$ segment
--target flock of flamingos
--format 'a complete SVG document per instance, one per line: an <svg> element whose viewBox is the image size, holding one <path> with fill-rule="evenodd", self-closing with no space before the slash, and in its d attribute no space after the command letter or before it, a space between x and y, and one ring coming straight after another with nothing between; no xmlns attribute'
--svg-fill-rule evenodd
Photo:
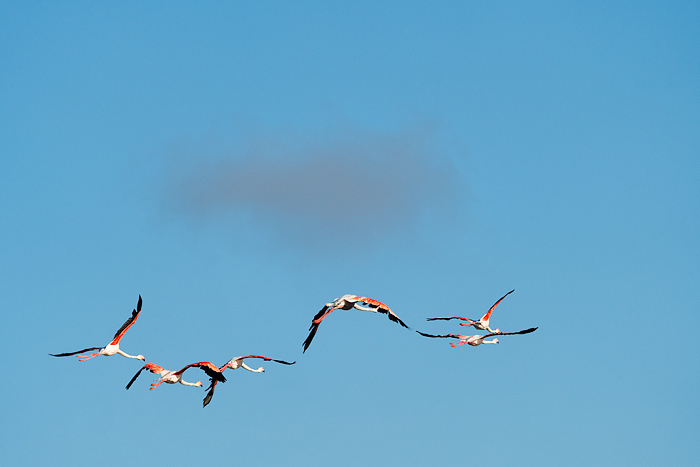
<svg viewBox="0 0 700 467"><path fill-rule="evenodd" d="M216 384L226 382L223 372L227 369L243 368L252 372L265 372L263 367L254 369L246 365L245 359L260 359L287 365L296 364L259 355L246 355L231 359L220 368L208 361L192 363L177 371L169 371L153 363L147 363L133 376L126 386L127 391L143 371L147 370L160 376L151 385L151 391L163 383L173 384L178 383L188 386L202 387L202 382L190 383L182 379L184 372L192 366L203 370L210 379L210 384L203 402L205 408L212 399ZM484 335L443 334L439 335L429 334L417 331L420 335L431 338L446 338L459 340L450 344L453 348L465 344L476 346L483 344L499 344L499 339L485 340L492 336L526 334L534 332L538 327L531 328L516 332L502 332L498 329L493 330L489 325L490 316L498 304L515 290L511 290L502 297L478 320L457 316L428 318L427 321L442 320L461 320L460 326L472 326L476 329L490 332ZM360 310L386 314L390 320L406 328L411 329L385 304L367 297L352 295L345 295L325 305L314 317L309 328L310 333L303 343L303 353L307 350L315 335L321 322L334 310L349 310L353 308ZM119 343L129 328L136 322L141 311L142 299L139 294L137 307L117 332L111 342L103 347L92 347L73 352L49 355L56 357L77 356L81 362L100 355L109 356L119 354L125 357L146 361L143 355L130 355L120 350ZM83 356L87 352L93 352Z"/></svg>

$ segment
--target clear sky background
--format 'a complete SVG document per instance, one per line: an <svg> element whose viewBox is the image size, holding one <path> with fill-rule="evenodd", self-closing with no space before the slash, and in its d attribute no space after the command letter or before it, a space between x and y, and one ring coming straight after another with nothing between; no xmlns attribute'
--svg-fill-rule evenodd
<svg viewBox="0 0 700 467"><path fill-rule="evenodd" d="M5 465L225 464L252 465L445 465L466 462L495 465L692 465L698 460L700 359L697 295L700 276L700 9L696 2L353 2L5 2L0 8L0 290L3 315L0 338L3 369L0 461ZM123 388L142 363L117 356L84 361L47 355L107 344L142 294L144 312L122 341L122 349L172 370L202 359L221 365L232 357L253 353L298 362L290 367L267 362L263 375L233 370L203 410L204 389L165 385L149 392L150 373L143 375L128 392ZM313 315L326 303L344 294L363 294L388 304L409 326L430 333L462 332L455 322L425 322L430 316L459 315L477 318L512 288L492 316L492 324L508 332L538 326L534 335L503 337L499 345L451 348L446 340L424 338L372 313L338 310L325 320L306 354L300 348ZM208 381L196 368L185 379Z"/></svg>

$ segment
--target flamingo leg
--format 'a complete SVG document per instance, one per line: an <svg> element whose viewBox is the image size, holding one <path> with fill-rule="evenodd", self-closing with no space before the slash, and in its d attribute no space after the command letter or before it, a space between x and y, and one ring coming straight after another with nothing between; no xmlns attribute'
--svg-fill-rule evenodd
<svg viewBox="0 0 700 467"><path fill-rule="evenodd" d="M450 344L453 348L458 346L463 345L467 342L465 341L461 341L457 343L450 343Z"/></svg>
<svg viewBox="0 0 700 467"><path fill-rule="evenodd" d="M462 326L472 326L476 324L476 323L472 321L473 322L463 323L458 323Z"/></svg>
<svg viewBox="0 0 700 467"><path fill-rule="evenodd" d="M156 383L151 383L151 387L150 390L152 390L159 386L161 384L165 382L166 381L162 380Z"/></svg>
<svg viewBox="0 0 700 467"><path fill-rule="evenodd" d="M95 353L88 355L77 355L77 357L81 357L79 359L79 361L85 361L89 359L93 358L101 354L99 352L95 352Z"/></svg>

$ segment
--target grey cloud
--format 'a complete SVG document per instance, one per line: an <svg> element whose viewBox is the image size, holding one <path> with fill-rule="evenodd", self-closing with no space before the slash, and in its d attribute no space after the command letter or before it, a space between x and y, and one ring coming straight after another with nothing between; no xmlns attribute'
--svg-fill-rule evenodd
<svg viewBox="0 0 700 467"><path fill-rule="evenodd" d="M424 134L383 135L355 132L320 143L302 142L299 137L289 139L287 145L272 138L261 138L245 145L245 149L216 158L193 154L179 170L172 185L176 207L191 216L216 217L227 213L248 212L268 226L285 233L302 237L365 238L396 232L409 226L426 210L433 210L452 201L457 181L448 159L437 154L437 148L431 148L430 139Z"/></svg>

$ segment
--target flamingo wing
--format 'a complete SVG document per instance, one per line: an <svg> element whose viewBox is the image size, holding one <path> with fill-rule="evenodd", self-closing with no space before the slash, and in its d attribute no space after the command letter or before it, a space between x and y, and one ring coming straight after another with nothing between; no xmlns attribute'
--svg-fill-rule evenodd
<svg viewBox="0 0 700 467"><path fill-rule="evenodd" d="M385 314L387 314L389 319L394 322L399 324L405 328L410 329L389 307L385 304L376 300L366 297L359 296L355 296L354 299L365 304L376 311Z"/></svg>
<svg viewBox="0 0 700 467"><path fill-rule="evenodd" d="M142 299L139 294L139 299L137 305L137 309L133 310L132 315L121 327L115 334L112 342L110 343L113 345L118 344L121 339L126 332L136 321L141 311L142 303Z"/></svg>
<svg viewBox="0 0 700 467"><path fill-rule="evenodd" d="M329 304L326 304L314 317L310 326L309 330L310 332L306 339L303 343L303 353L307 350L315 335L321 322L333 311L337 309Z"/></svg>
<svg viewBox="0 0 700 467"><path fill-rule="evenodd" d="M425 319L428 321L443 320L448 320L457 319L469 322L472 325L475 321L471 319L463 317L457 316L450 316L448 317L439 317L429 318Z"/></svg>
<svg viewBox="0 0 700 467"><path fill-rule="evenodd" d="M176 375L181 375L186 370L191 367L196 367L201 369L214 381L226 382L226 378L224 377L221 369L215 365L210 362L198 362L196 363L190 364L181 369L174 373Z"/></svg>
<svg viewBox="0 0 700 467"><path fill-rule="evenodd" d="M483 335L484 338L496 335L510 335L527 334L531 333L538 329L538 327L533 327L535 328L530 328L516 332L499 332L501 331L491 333L484 336Z"/></svg>
<svg viewBox="0 0 700 467"><path fill-rule="evenodd" d="M242 360L248 358L259 358L264 360L265 361L271 361L287 365L292 365L296 363L295 361L293 362L288 362L274 359L258 355L246 355L248 356L239 357L234 360Z"/></svg>
<svg viewBox="0 0 700 467"><path fill-rule="evenodd" d="M133 383L139 376L144 369L148 369L151 372L155 374L162 374L167 371L163 368L153 363L147 363L137 372L126 386L127 391Z"/></svg>
<svg viewBox="0 0 700 467"><path fill-rule="evenodd" d="M480 321L486 321L490 319L490 316L493 311L496 307L505 297L515 291L513 289L498 300L487 312L481 319Z"/></svg>
<svg viewBox="0 0 700 467"><path fill-rule="evenodd" d="M90 351L95 351L95 350L99 351L103 349L100 347L96 347L94 348L88 348L74 352L65 353L57 354L49 354L50 356L59 357L71 356L74 355Z"/></svg>
<svg viewBox="0 0 700 467"><path fill-rule="evenodd" d="M140 375L143 370L147 368L147 365L142 366L132 378L126 386L125 388L128 390L134 382Z"/></svg>
<svg viewBox="0 0 700 467"><path fill-rule="evenodd" d="M153 363L147 363L147 364L143 366L146 368L151 372L155 374L161 374L167 371L162 367Z"/></svg>
<svg viewBox="0 0 700 467"><path fill-rule="evenodd" d="M318 323L316 324L312 324L309 335L307 337L303 343L303 354L307 350L315 335L318 329L319 324Z"/></svg>
<svg viewBox="0 0 700 467"><path fill-rule="evenodd" d="M312 322L321 321L331 312L336 308L332 307L328 304L326 304L314 317L312 321Z"/></svg>
<svg viewBox="0 0 700 467"><path fill-rule="evenodd" d="M210 380L210 385L207 389L208 391L204 399L203 400L203 407L206 407L210 402L213 396L216 385L218 381L212 378Z"/></svg>
<svg viewBox="0 0 700 467"><path fill-rule="evenodd" d="M463 335L449 334L437 335L429 334L418 331L415 331L418 333L423 336L433 338L451 338L460 339L460 340L465 338L468 337Z"/></svg>

